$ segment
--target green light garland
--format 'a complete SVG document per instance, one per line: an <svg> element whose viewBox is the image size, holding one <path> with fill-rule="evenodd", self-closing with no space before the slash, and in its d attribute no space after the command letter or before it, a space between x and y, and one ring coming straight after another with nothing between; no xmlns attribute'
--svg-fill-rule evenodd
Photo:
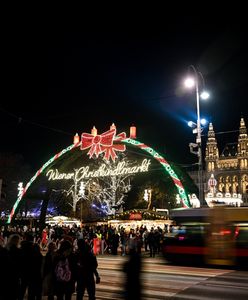
<svg viewBox="0 0 248 300"><path fill-rule="evenodd" d="M132 145L141 149L148 153L155 159L163 166L165 171L169 174L173 181L178 191L180 197L182 201L183 207L190 207L190 203L188 199L187 195L180 180L174 171L166 160L153 149L142 143L136 140L129 138L127 138L117 142L123 142L123 143ZM66 153L77 147L81 145L81 141L71 145L61 151L48 160L35 174L26 185L21 194L17 199L12 209L7 221L7 224L10 224L18 206L23 197L31 185L44 170L52 163L57 159Z"/></svg>
<svg viewBox="0 0 248 300"><path fill-rule="evenodd" d="M21 194L17 199L12 209L7 221L7 224L10 224L17 208L20 202L27 191L31 185L44 170L52 163L57 159L74 148L80 146L81 144L81 142L80 142L76 144L73 144L64 149L60 152L55 155L46 162L35 174L26 185Z"/></svg>
<svg viewBox="0 0 248 300"><path fill-rule="evenodd" d="M180 180L175 172L166 160L153 149L145 144L133 139L129 138L121 140L123 143L130 144L143 150L148 153L155 159L163 166L165 171L169 174L173 181L178 191L181 200L184 208L185 207L186 208L191 206L188 198L184 188Z"/></svg>

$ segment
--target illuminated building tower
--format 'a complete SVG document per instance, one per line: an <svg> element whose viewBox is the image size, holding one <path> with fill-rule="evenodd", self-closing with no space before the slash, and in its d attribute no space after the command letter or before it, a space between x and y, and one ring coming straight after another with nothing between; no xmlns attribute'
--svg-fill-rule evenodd
<svg viewBox="0 0 248 300"><path fill-rule="evenodd" d="M248 151L248 140L247 131L244 120L245 119L241 118L239 131L238 146L238 151L237 155L238 159L238 162L240 169L247 169L248 167L247 163Z"/></svg>
<svg viewBox="0 0 248 300"><path fill-rule="evenodd" d="M206 163L207 172L213 172L217 167L217 165L216 165L219 158L219 153L215 136L215 132L214 132L212 123L209 124L208 138L206 146L206 155L205 159Z"/></svg>
<svg viewBox="0 0 248 300"><path fill-rule="evenodd" d="M230 143L226 144L220 156L219 153L215 136L212 123L209 124L208 138L206 146L206 150L205 157L206 167L205 176L207 181L211 176L213 174L217 181L217 191L229 196L230 197L232 196L237 197L241 196L245 206L248 204L248 142L247 129L245 123L244 118L241 118L239 131L238 142L234 143Z"/></svg>
<svg viewBox="0 0 248 300"><path fill-rule="evenodd" d="M247 131L244 120L245 119L241 118L239 132L238 143L237 152L238 166L241 172L241 180L240 185L242 194L246 194L247 197L248 195L248 138Z"/></svg>

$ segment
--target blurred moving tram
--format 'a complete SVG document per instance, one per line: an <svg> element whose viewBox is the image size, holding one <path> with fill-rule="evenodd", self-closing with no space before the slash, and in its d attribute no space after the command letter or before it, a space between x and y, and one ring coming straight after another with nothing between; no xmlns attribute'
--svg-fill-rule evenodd
<svg viewBox="0 0 248 300"><path fill-rule="evenodd" d="M248 267L248 207L236 207L216 206L212 208L180 209L175 209L171 211L170 216L173 222L169 233L165 235L162 249L164 257L171 262L186 264L201 264L225 266L235 266Z"/></svg>

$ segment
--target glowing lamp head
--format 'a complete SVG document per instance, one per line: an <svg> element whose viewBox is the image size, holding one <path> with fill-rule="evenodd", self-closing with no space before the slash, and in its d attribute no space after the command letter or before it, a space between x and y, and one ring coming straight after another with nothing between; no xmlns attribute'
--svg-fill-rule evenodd
<svg viewBox="0 0 248 300"><path fill-rule="evenodd" d="M195 84L195 80L192 78L187 78L184 82L184 84L186 88L192 88Z"/></svg>
<svg viewBox="0 0 248 300"><path fill-rule="evenodd" d="M200 99L206 100L210 97L209 93L207 91L203 91L200 96L202 98Z"/></svg>
<svg viewBox="0 0 248 300"><path fill-rule="evenodd" d="M193 121L189 121L188 124L188 126L192 128L193 126L194 128L195 123Z"/></svg>
<svg viewBox="0 0 248 300"><path fill-rule="evenodd" d="M207 120L203 118L203 119L200 120L201 125L205 126L207 124Z"/></svg>

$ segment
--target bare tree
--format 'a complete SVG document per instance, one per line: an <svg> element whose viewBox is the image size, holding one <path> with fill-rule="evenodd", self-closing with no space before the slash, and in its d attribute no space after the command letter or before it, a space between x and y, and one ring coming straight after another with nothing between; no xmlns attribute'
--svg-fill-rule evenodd
<svg viewBox="0 0 248 300"><path fill-rule="evenodd" d="M76 213L77 203L80 201L85 201L89 203L94 208L98 210L107 215L114 214L117 208L124 204L126 195L131 189L131 176L130 174L101 177L79 180L80 176L78 176L80 169L74 169L73 184L67 189L56 190L54 191L64 193L68 197L69 197L73 200L69 202L73 210L74 214ZM107 165L108 169L114 170L120 161L125 161L126 167L132 164L124 155L118 159L114 162L106 160L103 161Z"/></svg>

